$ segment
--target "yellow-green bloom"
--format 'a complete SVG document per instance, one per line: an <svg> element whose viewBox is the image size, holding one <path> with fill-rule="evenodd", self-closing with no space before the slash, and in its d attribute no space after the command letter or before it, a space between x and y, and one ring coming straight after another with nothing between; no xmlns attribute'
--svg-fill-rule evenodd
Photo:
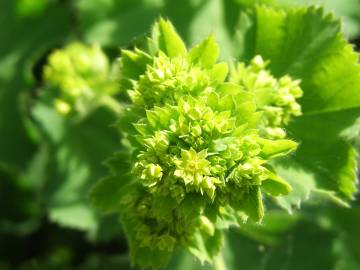
<svg viewBox="0 0 360 270"><path fill-rule="evenodd" d="M55 109L60 113L65 115L71 113L75 113L83 115L90 111L101 104L107 102L108 98L116 93L117 87L111 75L111 66L107 57L98 45L94 45L90 46L79 43L72 43L61 49L56 50L49 56L48 63L44 69L44 77L47 86L51 88L49 91L53 91Z"/></svg>

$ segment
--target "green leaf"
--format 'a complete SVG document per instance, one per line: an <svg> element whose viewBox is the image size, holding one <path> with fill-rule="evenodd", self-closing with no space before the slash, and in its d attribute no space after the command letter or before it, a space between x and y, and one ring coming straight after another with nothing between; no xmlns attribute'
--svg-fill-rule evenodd
<svg viewBox="0 0 360 270"><path fill-rule="evenodd" d="M188 218L194 218L198 216L205 204L204 200L200 197L195 194L191 195L186 197L181 203L178 210L181 216Z"/></svg>
<svg viewBox="0 0 360 270"><path fill-rule="evenodd" d="M355 204L353 208L326 207L322 207L317 206L304 209L303 215L298 215L294 217L281 213L276 213L275 215L271 212L266 216L262 225L246 224L242 226L237 235L233 233L230 238L225 238L231 242L232 249L225 249L224 253L228 268L235 267L241 262L246 265L247 269L252 269L251 265L256 269L256 264L260 262L264 269L323 269L357 269L360 263L358 256L360 250L357 244L359 240L358 233L359 224L358 219L359 213L359 207ZM258 256L251 256L245 253L251 251L252 254L261 242L262 252L258 250ZM234 262L232 259L232 254L237 254L238 261ZM244 253L238 252L240 247L244 247ZM255 257L259 260L247 260L247 258ZM240 254L244 254L244 258L239 258ZM313 261L310 265L309 261Z"/></svg>
<svg viewBox="0 0 360 270"><path fill-rule="evenodd" d="M29 233L30 233L38 227L40 223L41 211L37 194L39 191L37 187L28 181L31 179L25 179L15 172L11 171L3 166L0 165L0 202L2 206L0 213L0 235L16 235L21 237Z"/></svg>
<svg viewBox="0 0 360 270"><path fill-rule="evenodd" d="M192 63L198 63L203 66L203 67L208 68L212 67L216 62L219 56L220 47L216 43L213 35L210 35L210 36L190 50L189 55L190 58Z"/></svg>
<svg viewBox="0 0 360 270"><path fill-rule="evenodd" d="M200 260L201 264L205 262L212 263L213 258L219 253L223 244L223 232L220 230L215 230L215 234L211 236L202 234L199 230L194 235L192 240L188 243L186 247L189 251L191 253Z"/></svg>
<svg viewBox="0 0 360 270"><path fill-rule="evenodd" d="M341 199L337 196L336 192L319 189L313 189L311 195L311 203L313 203L318 204L319 202L323 202L321 203L328 201L338 205L336 206L346 207L346 208L350 207L349 203Z"/></svg>
<svg viewBox="0 0 360 270"><path fill-rule="evenodd" d="M256 241L260 244L265 244L269 246L275 246L281 244L283 241L286 233L290 232L298 223L302 216L294 215L290 215L286 212L277 210L278 211L272 210L274 211L268 211L263 220L261 224L252 222L248 222L243 224L242 226L235 230L239 233L248 237Z"/></svg>
<svg viewBox="0 0 360 270"><path fill-rule="evenodd" d="M244 194L244 198L238 201L234 207L236 209L242 211L254 221L259 223L262 219L264 215L264 207L262 201L262 196L260 187L256 186L252 186L254 187L250 187L248 193Z"/></svg>
<svg viewBox="0 0 360 270"><path fill-rule="evenodd" d="M212 32L222 47L221 54L221 59L230 59L241 54L246 54L253 49L250 43L252 40L252 36L255 32L253 22L238 4L232 1L215 0L207 1L190 0L184 1L173 1L169 0L163 1L153 0L149 1L135 0L124 0L120 1L112 0L95 0L91 1L82 0L74 2L79 16L79 30L84 35L84 40L90 43L97 42L106 47L118 48L118 46L126 46L130 43L137 43L142 44L143 34L149 31L149 25L160 16L170 19L188 45L195 44L205 38ZM246 32L245 36L240 33Z"/></svg>
<svg viewBox="0 0 360 270"><path fill-rule="evenodd" d="M146 53L136 48L134 52L129 50L122 50L121 52L120 65L120 71L123 76L130 79L134 79L134 80L138 79L140 75L144 74L147 64L150 64L152 60L150 56Z"/></svg>
<svg viewBox="0 0 360 270"><path fill-rule="evenodd" d="M176 200L173 198L169 196L158 196L160 197L155 197L153 201L152 209L151 209L155 215L163 217L167 217L170 219L172 216L172 211L178 206Z"/></svg>
<svg viewBox="0 0 360 270"><path fill-rule="evenodd" d="M78 13L79 21L79 29L83 34L85 42L92 43L99 43L103 46L111 46L114 48L127 45L134 40L137 36L141 36L145 32L149 31L149 27L158 16L161 9L161 4L157 3L158 1L151 2L147 0L147 4L142 8L143 1L139 0L124 0L120 1L112 0L96 0L92 1L81 0L79 1L73 2Z"/></svg>
<svg viewBox="0 0 360 270"><path fill-rule="evenodd" d="M315 174L317 186L321 189L331 190L336 192L338 196L349 199L353 198L353 195L356 190L356 152L352 146L349 143L339 140L330 145L320 145L316 148L313 147L314 143L303 144L303 147L299 149L298 155L294 158L301 166Z"/></svg>
<svg viewBox="0 0 360 270"><path fill-rule="evenodd" d="M297 148L298 144L295 142L291 140L269 140L260 138L258 141L262 147L262 152L261 152L264 157L264 158L271 159L277 157L285 156L292 152Z"/></svg>
<svg viewBox="0 0 360 270"><path fill-rule="evenodd" d="M286 181L276 174L272 173L269 178L262 182L262 183L261 187L269 194L273 196L277 196L286 195L290 193L293 189L292 188Z"/></svg>
<svg viewBox="0 0 360 270"><path fill-rule="evenodd" d="M109 212L117 210L120 205L120 200L123 192L119 190L122 186L121 178L113 177L108 177L97 182L91 190L90 196L93 204L103 212Z"/></svg>
<svg viewBox="0 0 360 270"><path fill-rule="evenodd" d="M118 143L118 139L116 130L109 126L113 120L113 115L105 110L99 109L81 122L73 122L56 113L53 108L49 107L45 98L41 97L37 104L34 107L32 113L43 140L49 147L49 156L46 171L46 176L48 180L43 188L44 190L42 199L51 218L56 222L62 225L87 231L92 234L96 233L98 220L99 216L97 212L92 206L88 196L89 189L93 183L106 174L106 168L102 163L106 158L110 156L117 147ZM84 214L83 218L75 219L80 213Z"/></svg>
<svg viewBox="0 0 360 270"><path fill-rule="evenodd" d="M186 47L180 36L176 32L174 27L170 21L160 18L158 22L153 26L152 33L152 37L149 41L149 47L152 54L156 54L160 51L164 52L167 56L172 57L180 56L180 55L184 56L187 52Z"/></svg>
<svg viewBox="0 0 360 270"><path fill-rule="evenodd" d="M308 175L307 179L313 179L309 189L319 189L333 191L341 199L351 199L356 189L356 153L354 149L343 137L352 137L349 133L349 127L354 126L359 113L358 109L346 110L338 112L315 115L304 116L299 118L289 126L289 131L295 139L301 143L295 156L291 157L291 161L283 161L289 163L289 166L296 170ZM282 176L289 181L292 186L292 181L300 181L289 175L286 177ZM351 132L357 134L356 128L351 130ZM298 188L293 186L295 191Z"/></svg>
<svg viewBox="0 0 360 270"><path fill-rule="evenodd" d="M35 62L39 57L69 34L70 30L69 26L70 18L69 13L63 6L53 3L49 4L45 13L34 18L17 18L15 12L17 1L1 1L0 20L3 25L8 25L0 32L0 40L2 40L0 47L0 128L0 162L17 169L25 169L29 161L36 150L34 143L35 134L29 124L29 120L26 116L26 97L29 93L29 89L34 86L34 82L31 72Z"/></svg>
<svg viewBox="0 0 360 270"><path fill-rule="evenodd" d="M289 159L284 160L275 164L275 168L279 175L285 179L293 188L293 192L286 196L276 198L280 205L291 212L294 207L299 207L301 202L305 201L314 196L321 196L329 200L342 206L347 205L346 200L351 198L356 189L355 183L356 181L356 154L352 146L341 140L336 141L328 145L321 144L320 140L313 142L303 142L302 147L299 148L297 155Z"/></svg>
<svg viewBox="0 0 360 270"><path fill-rule="evenodd" d="M85 203L72 203L66 206L64 205L51 207L50 211L49 216L52 221L56 222L61 225L65 225L67 227L78 229L86 231L92 232L96 231L98 221L96 215L89 206Z"/></svg>
<svg viewBox="0 0 360 270"><path fill-rule="evenodd" d="M282 178L286 179L288 183L292 186L293 190L291 193L286 196L277 197L276 200L279 205L285 209L290 213L292 213L294 208L299 208L302 202L308 200L312 191L316 188L316 180L311 172L306 171L295 163L293 163L288 160L282 163L280 162L274 164L276 171Z"/></svg>
<svg viewBox="0 0 360 270"><path fill-rule="evenodd" d="M279 0L275 2L282 6L289 7L293 6L308 5L312 5L316 4L321 5L329 12L334 12L337 16L342 18L344 27L344 31L347 37L354 38L360 34L360 25L359 27L360 19L360 2L357 0L350 0L346 1L338 0L330 0L332 1L320 0Z"/></svg>
<svg viewBox="0 0 360 270"><path fill-rule="evenodd" d="M194 10L187 26L184 30L185 37L187 37L186 41L190 44L197 42L206 35L212 32L221 46L221 59L229 60L244 53L253 46L249 44L251 34L252 23L248 20L243 8L238 5L233 1L212 0L210 1L193 1ZM181 18L174 17L170 17L174 22L176 26L182 26L185 24L181 22ZM242 35L242 31L246 32L246 35ZM210 21L209 18L213 18Z"/></svg>
<svg viewBox="0 0 360 270"><path fill-rule="evenodd" d="M137 264L143 267L150 267L156 269L163 268L169 261L171 257L172 253L167 251L162 250L152 249L145 247L143 248L135 248L134 252L133 252L129 255L131 256L133 261L136 261Z"/></svg>
<svg viewBox="0 0 360 270"><path fill-rule="evenodd" d="M322 229L319 225L311 222L302 222L294 226L294 223L288 228L295 227L287 232L285 231L284 235L279 234L279 241L275 245L264 242L259 242L252 239L253 235L249 238L248 232L243 233L248 237L245 237L238 232L230 231L225 240L224 258L228 269L233 270L239 269L240 266L245 269L250 270L265 269L263 270L283 269L287 270L294 269L298 270L303 269L309 269L313 270L320 269L334 269L333 249L332 244L336 234ZM263 233L262 239L264 239L264 235L272 235L271 230ZM261 238L257 238L259 241Z"/></svg>
<svg viewBox="0 0 360 270"><path fill-rule="evenodd" d="M194 257L188 252L184 250L180 249L176 250L169 264L165 269L168 270L213 270L213 267L209 264L202 265L200 261L198 260L194 260Z"/></svg>
<svg viewBox="0 0 360 270"><path fill-rule="evenodd" d="M323 10L319 8L313 8L291 9L286 12L277 10L260 5L256 10L257 29L255 54L261 54L266 60L270 60L269 68L274 75L278 77L289 74L296 79L301 79L301 85L304 95L300 101L304 114L336 111L360 106L360 91L354 91L354 87L360 87L360 65L358 65L358 56L353 50L352 46L347 43L341 32L340 22L331 15L325 15Z"/></svg>
<svg viewBox="0 0 360 270"><path fill-rule="evenodd" d="M210 75L211 73L211 77L214 81L219 83L224 82L225 78L227 77L228 71L228 67L227 63L223 62L220 63L216 64L215 64L212 69Z"/></svg>
<svg viewBox="0 0 360 270"><path fill-rule="evenodd" d="M136 240L137 234L138 232L137 227L138 223L133 217L133 213L125 213L121 217L121 221L123 225L124 230L127 236L128 242L130 249L130 257L132 262L142 267L162 268L168 263L172 255L172 251L166 250L161 250L156 246L152 248L140 246L138 240ZM137 193L136 187L133 189L129 189L129 193Z"/></svg>

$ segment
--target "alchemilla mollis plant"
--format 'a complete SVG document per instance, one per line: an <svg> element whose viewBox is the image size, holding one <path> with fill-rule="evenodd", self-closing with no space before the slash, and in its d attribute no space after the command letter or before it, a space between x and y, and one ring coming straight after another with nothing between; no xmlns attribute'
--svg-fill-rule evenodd
<svg viewBox="0 0 360 270"><path fill-rule="evenodd" d="M263 196L279 196L288 194L292 189L289 183L279 176L271 165L273 159L288 155L296 149L298 143L287 138L283 126L302 112L297 100L302 94L298 81L288 76L276 80L266 69L266 65L260 56L256 56L249 67L240 62L237 69L228 81L228 64L217 61L220 49L212 35L188 50L170 22L160 19L153 27L146 52L138 49L133 51L123 50L119 62L119 79L127 92L130 100L119 122L119 128L123 135L123 144L129 148L128 157L111 164L115 167L121 167L130 162L129 167L121 177L127 178L118 200L118 209L130 245L132 261L143 266L157 267L166 264L175 248L179 246L187 249L202 261L212 262L213 258L220 252L223 240L223 229L233 225L239 226L249 219L260 223L264 215ZM92 191L95 197L102 184Z"/></svg>
<svg viewBox="0 0 360 270"><path fill-rule="evenodd" d="M87 0L69 1L19 0L1 2L0 16L3 27L0 32L0 243L0 269L32 270L57 269L92 270L98 269L243 270L360 270L360 205L358 172L360 144L360 0L193 0L181 1L159 0ZM20 252L31 247L31 252Z"/></svg>
<svg viewBox="0 0 360 270"><path fill-rule="evenodd" d="M244 29L244 42L253 36L252 47L242 46L241 60L220 61L221 45L215 41L216 35L212 34L189 49L169 20L159 19L153 26L145 46L141 44L133 49L121 50L120 58L112 64L99 46L74 43L52 53L44 70L44 78L51 105L57 115L73 128L85 121L103 107L113 113L120 136L115 146L111 144L113 155L106 162L110 175L95 184L90 193L92 203L105 213L119 215L129 245L131 262L142 267L161 268L167 265L176 249L186 249L202 263L221 265L221 254L226 232L229 227L241 228L247 224L261 224L267 210L281 207L291 212L300 207L300 203L315 198L347 206L356 189L355 184L356 153L346 137L354 128L352 123L331 120L332 118L354 120L360 98L349 94L352 90L348 86L360 84L357 56L341 36L338 22L318 8L279 10L257 5L247 16L256 22L255 26ZM313 20L320 26L303 37L294 33ZM62 150L63 142L59 139L59 157L65 152L70 156L83 157L72 147ZM312 32L320 31L322 39L313 41ZM91 171L93 163L89 161L87 171ZM90 181L84 173L81 181ZM49 121L41 120L46 128ZM340 92L336 84L344 86ZM103 123L101 130L111 123ZM94 221L90 228L98 228Z"/></svg>

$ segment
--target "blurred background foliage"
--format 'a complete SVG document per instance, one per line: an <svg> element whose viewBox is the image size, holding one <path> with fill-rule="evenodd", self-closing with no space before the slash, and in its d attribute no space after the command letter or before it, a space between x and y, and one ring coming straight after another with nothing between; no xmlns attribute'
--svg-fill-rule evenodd
<svg viewBox="0 0 360 270"><path fill-rule="evenodd" d="M103 160L113 152L118 143L116 131L110 128L112 116L105 110L100 110L76 127L54 113L52 109L33 101L43 97L39 91L42 84L42 69L50 52L74 40L101 44L112 59L118 57L119 47L130 47L142 43L154 20L160 16L168 17L174 24L189 46L213 32L221 45L223 59L241 58L248 60L247 45L239 31L246 31L252 27L252 22L244 10L254 2L286 8L296 5L313 4L323 4L326 9L343 18L345 34L355 46L360 47L360 0L196 0L19 0L0 0L0 139L0 269L131 269L127 253L126 242L121 232L121 226L116 216L101 217L91 206L87 196L90 185L106 173L106 167L102 165ZM328 205L321 207L304 204L302 211L290 216L283 212L273 211L268 214L263 225L249 224L238 230L233 230L228 234L223 252L228 269L332 269L355 270L360 268L360 203L355 200L351 209ZM179 250L168 269L201 269L193 258ZM360 150L360 136L353 136L356 145Z"/></svg>

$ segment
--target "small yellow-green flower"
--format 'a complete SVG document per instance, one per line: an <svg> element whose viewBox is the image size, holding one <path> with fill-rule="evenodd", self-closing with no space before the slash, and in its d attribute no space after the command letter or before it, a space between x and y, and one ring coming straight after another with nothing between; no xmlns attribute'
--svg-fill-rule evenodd
<svg viewBox="0 0 360 270"><path fill-rule="evenodd" d="M206 159L207 155L207 151L203 150L197 153L192 147L190 150L186 150L182 149L181 152L181 158L175 160L176 168L174 175L180 178L184 181L185 185L201 186L203 181L206 181L206 177L210 175L210 162Z"/></svg>

